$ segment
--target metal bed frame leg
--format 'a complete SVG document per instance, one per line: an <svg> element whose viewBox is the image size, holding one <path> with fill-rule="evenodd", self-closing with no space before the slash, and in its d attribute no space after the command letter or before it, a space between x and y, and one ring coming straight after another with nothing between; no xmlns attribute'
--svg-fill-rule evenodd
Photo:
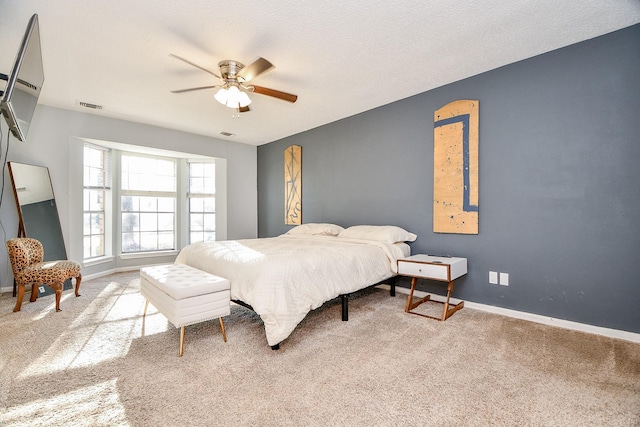
<svg viewBox="0 0 640 427"><path fill-rule="evenodd" d="M341 299L342 307L342 321L348 321L348 295L344 294L346 295L340 295Z"/></svg>

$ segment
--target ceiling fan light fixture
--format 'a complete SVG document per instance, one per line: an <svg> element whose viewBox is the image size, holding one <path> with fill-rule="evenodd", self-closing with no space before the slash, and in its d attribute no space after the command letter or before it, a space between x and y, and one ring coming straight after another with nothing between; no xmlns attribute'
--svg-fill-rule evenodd
<svg viewBox="0 0 640 427"><path fill-rule="evenodd" d="M222 104L230 108L236 108L245 107L251 104L251 100L245 92L241 92L235 84L230 86L221 88L214 96L215 99Z"/></svg>
<svg viewBox="0 0 640 427"><path fill-rule="evenodd" d="M247 107L252 102L251 100L245 92L240 92L239 97L239 106L242 107Z"/></svg>
<svg viewBox="0 0 640 427"><path fill-rule="evenodd" d="M220 103L224 105L226 105L228 97L228 91L224 88L220 88L214 96L215 99Z"/></svg>
<svg viewBox="0 0 640 427"><path fill-rule="evenodd" d="M238 110L238 113L250 111L248 107L252 102L246 92L250 92L275 98L294 103L298 97L292 94L252 84L246 85L258 76L274 68L273 64L261 57L246 67L242 64L236 61L230 60L226 60L219 62L220 76L211 71L177 55L172 54L170 55L190 65L200 69L212 75L222 81L222 86L218 85L213 85L189 88L180 90L170 91L173 93L179 93L216 88L220 88L213 97L224 106Z"/></svg>

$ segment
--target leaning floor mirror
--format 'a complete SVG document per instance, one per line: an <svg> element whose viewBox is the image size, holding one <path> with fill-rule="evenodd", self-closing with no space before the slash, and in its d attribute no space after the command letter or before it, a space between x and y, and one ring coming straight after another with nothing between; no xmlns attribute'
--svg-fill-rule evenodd
<svg viewBox="0 0 640 427"><path fill-rule="evenodd" d="M44 245L44 261L67 259L67 255L49 171L47 167L26 164L14 162L8 162L10 176L13 187L19 219L18 237L29 237L37 239ZM39 290L39 297L55 293L47 286L42 286ZM70 289L72 285L69 279L65 284L64 289ZM16 286L14 282L13 296L16 296Z"/></svg>

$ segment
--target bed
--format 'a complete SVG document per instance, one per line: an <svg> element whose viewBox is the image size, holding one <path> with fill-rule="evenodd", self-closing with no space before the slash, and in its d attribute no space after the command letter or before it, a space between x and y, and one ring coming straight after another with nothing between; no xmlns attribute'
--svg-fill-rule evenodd
<svg viewBox="0 0 640 427"><path fill-rule="evenodd" d="M397 259L410 256L410 248L407 243L415 240L417 236L397 226L354 226L345 229L334 224L314 224L299 225L279 237L196 243L187 246L180 251L175 262L185 264L231 280L231 299L254 310L263 319L267 343L276 350L310 311L335 298L346 295L397 276Z"/></svg>

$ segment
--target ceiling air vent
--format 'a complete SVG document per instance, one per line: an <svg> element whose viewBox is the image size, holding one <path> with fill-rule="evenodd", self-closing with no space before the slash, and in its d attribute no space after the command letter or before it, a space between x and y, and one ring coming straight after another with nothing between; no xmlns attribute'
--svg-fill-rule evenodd
<svg viewBox="0 0 640 427"><path fill-rule="evenodd" d="M92 109L101 110L103 109L103 106L96 104L85 102L79 101L79 105L83 107Z"/></svg>
<svg viewBox="0 0 640 427"><path fill-rule="evenodd" d="M227 137L231 136L235 135L234 134L227 132L223 132L225 131L221 132L220 133L220 134Z"/></svg>

